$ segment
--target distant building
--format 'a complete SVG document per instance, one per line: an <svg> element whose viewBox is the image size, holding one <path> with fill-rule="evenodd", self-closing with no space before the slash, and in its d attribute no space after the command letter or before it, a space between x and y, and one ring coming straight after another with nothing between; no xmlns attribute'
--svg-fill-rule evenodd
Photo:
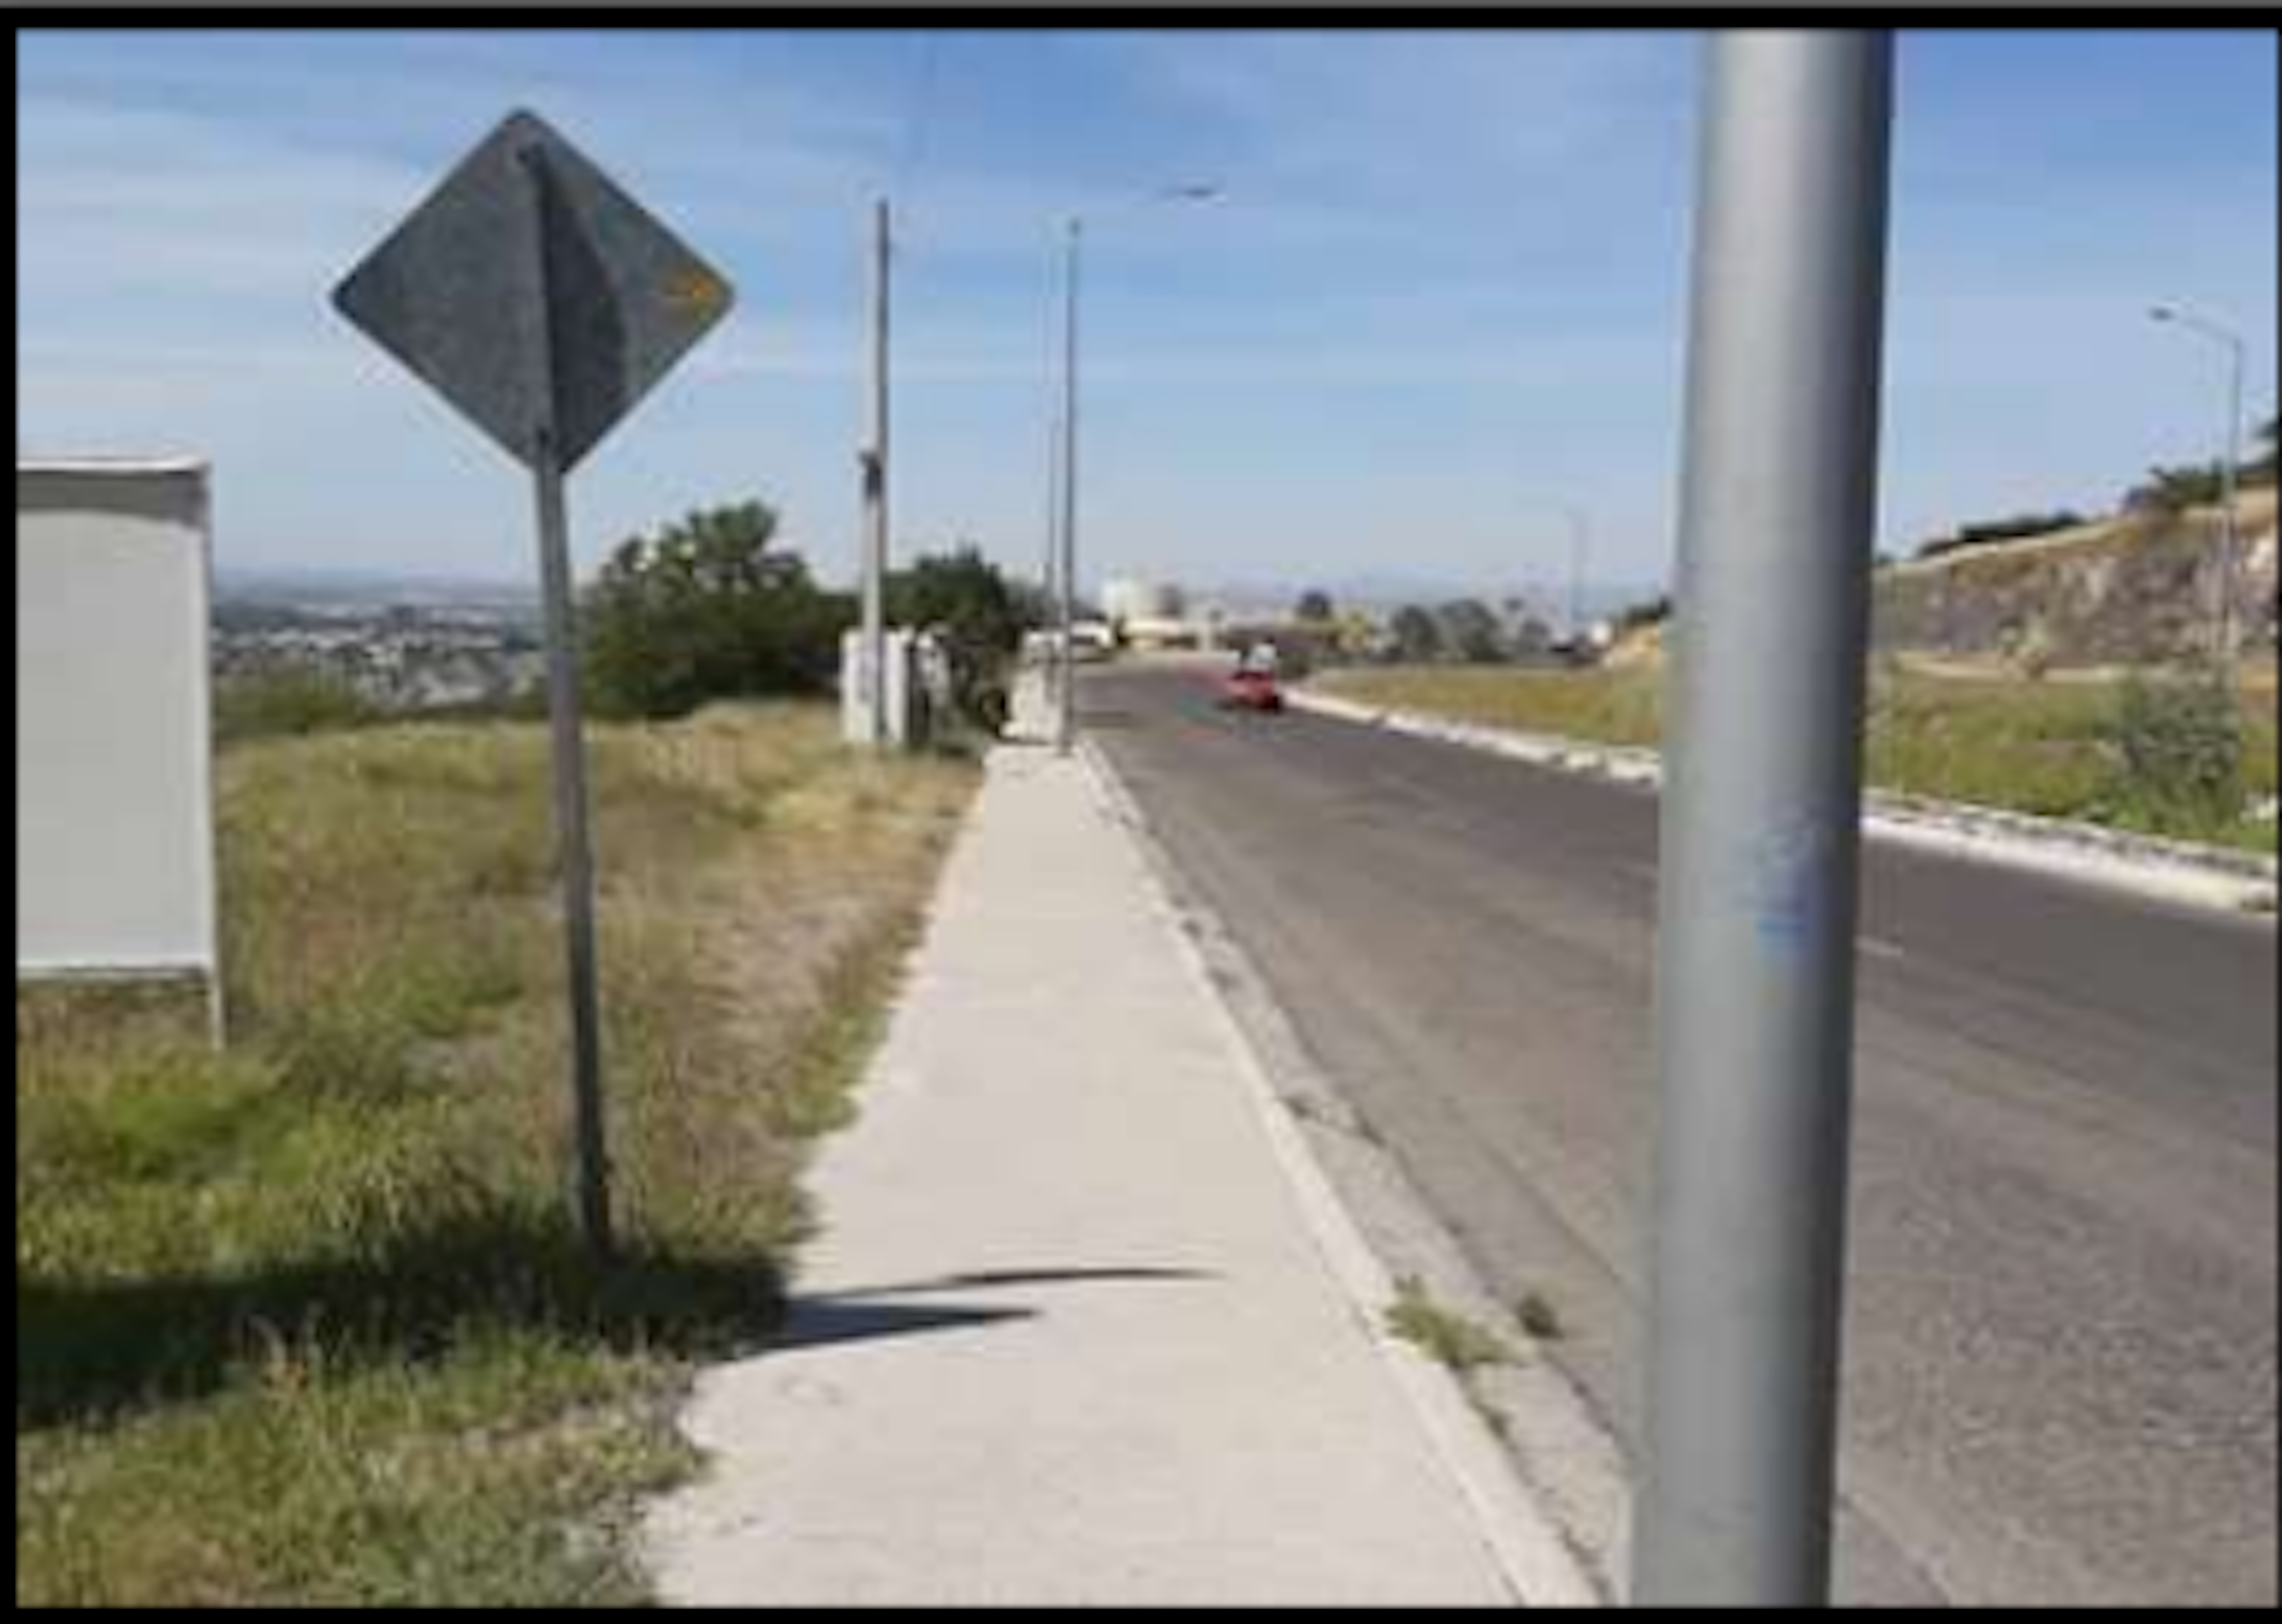
<svg viewBox="0 0 2282 1624"><path fill-rule="evenodd" d="M1102 613L1114 623L1180 621L1185 618L1186 596L1176 585L1131 578L1122 578L1106 580L1101 591Z"/></svg>
<svg viewBox="0 0 2282 1624"><path fill-rule="evenodd" d="M1186 594L1177 585L1123 577L1105 582L1101 594L1102 614L1123 646L1145 650L1211 648L1215 641L1210 618L1191 616Z"/></svg>

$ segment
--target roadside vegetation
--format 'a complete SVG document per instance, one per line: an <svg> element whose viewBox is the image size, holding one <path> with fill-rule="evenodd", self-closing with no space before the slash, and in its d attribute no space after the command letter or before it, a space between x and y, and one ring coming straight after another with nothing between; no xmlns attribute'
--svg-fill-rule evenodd
<svg viewBox="0 0 2282 1624"><path fill-rule="evenodd" d="M672 719L723 696L825 695L839 681L842 638L858 618L858 597L819 586L800 557L780 546L777 510L758 501L704 509L620 545L583 606L588 686L598 713L622 718ZM969 543L943 553L921 556L888 576L883 591L889 625L935 633L949 656L953 727L993 736L1005 719L1010 672L1023 633L1043 619L1039 599L1009 579Z"/></svg>
<svg viewBox="0 0 2282 1624"><path fill-rule="evenodd" d="M1049 618L1043 596L1032 587L1009 579L972 544L964 544L946 553L920 556L905 568L890 571L885 583L885 611L889 624L928 631L941 639L950 664L952 711L959 724L986 737L997 737L1009 716L1015 660L1026 633L1044 626Z"/></svg>
<svg viewBox="0 0 2282 1624"><path fill-rule="evenodd" d="M777 545L780 522L776 509L757 500L695 512L654 532L625 540L605 563L583 607L586 677L598 712L625 718L664 719L683 716L717 697L756 695L822 695L838 677L841 636L857 617L854 596L819 587L799 556Z"/></svg>
<svg viewBox="0 0 2282 1624"><path fill-rule="evenodd" d="M1874 678L1867 760L1869 780L1882 789L2048 816L2084 819L2146 833L2270 852L2276 849L2276 822L2257 810L2277 792L2277 740L2275 676L2271 662L2246 672L2234 695L2217 678L2189 672L2035 681L2016 677L1940 674L1885 663ZM1318 680L1324 691L1367 703L1419 711L1482 725L1620 745L1653 748L1661 742L1663 672L1650 666L1563 671L1479 668L1356 668L1328 673Z"/></svg>
<svg viewBox="0 0 2282 1624"><path fill-rule="evenodd" d="M1497 1333L1437 1302L1421 1281L1408 1277L1398 1283L1396 1301L1386 1309L1386 1325L1391 1334L1414 1346L1434 1362L1462 1379L1493 1367L1514 1364L1513 1349Z"/></svg>
<svg viewBox="0 0 2282 1624"><path fill-rule="evenodd" d="M225 679L215 684L213 728L218 743L230 745L258 738L307 735L376 725L389 719L345 680L314 672L279 672Z"/></svg>
<svg viewBox="0 0 2282 1624"><path fill-rule="evenodd" d="M1918 560L1932 560L1978 549L2000 548L2015 542L2114 528L2118 523L2176 520L2198 510L2214 510L2226 490L2223 463L2212 462L2150 467L2145 478L2121 493L2115 517L2099 520L2071 509L2023 512L1967 524L1921 542L1913 555ZM2238 484L2243 492L2272 491L2276 483L2278 422L2270 416L2254 431L2255 453L2236 466Z"/></svg>
<svg viewBox="0 0 2282 1624"><path fill-rule="evenodd" d="M751 1346L772 1327L807 1217L796 1184L809 1142L837 1124L974 774L956 760L877 760L842 750L824 707L786 704L705 710L680 722L597 728L594 763L603 882L609 1078L625 1239L623 1262L597 1275L575 1246L566 1197L567 1086L543 729L513 725L362 726L334 732L329 700L252 725L220 763L231 1046L210 1053L197 1002L156 993L19 991L17 1032L18 1605L602 1604L642 1598L625 1540L636 1502L692 1468L671 1418L694 1362Z"/></svg>

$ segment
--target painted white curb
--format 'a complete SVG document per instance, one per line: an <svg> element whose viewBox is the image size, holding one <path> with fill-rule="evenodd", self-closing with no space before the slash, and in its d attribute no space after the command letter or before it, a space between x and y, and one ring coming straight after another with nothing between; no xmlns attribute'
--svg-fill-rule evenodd
<svg viewBox="0 0 2282 1624"><path fill-rule="evenodd" d="M1869 838L2115 889L2169 903L2246 914L2272 914L2281 868L2274 859L2123 832L2095 825L1874 790L1867 798L1863 830ZM1407 711L1378 707L1296 688L1286 695L1291 707L1308 713L1491 753L1553 770L1652 791L1660 787L1663 769L1659 753L1464 723Z"/></svg>

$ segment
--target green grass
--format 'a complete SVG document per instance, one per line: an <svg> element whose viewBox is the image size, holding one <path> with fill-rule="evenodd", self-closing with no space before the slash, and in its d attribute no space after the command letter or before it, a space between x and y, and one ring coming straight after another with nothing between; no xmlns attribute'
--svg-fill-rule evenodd
<svg viewBox="0 0 2282 1624"><path fill-rule="evenodd" d="M1435 1302L1420 1281L1408 1278L1398 1284L1397 1301L1386 1309L1386 1324L1392 1334L1415 1346L1441 1366L1462 1377L1492 1367L1512 1364L1513 1352L1497 1334Z"/></svg>
<svg viewBox="0 0 2282 1624"><path fill-rule="evenodd" d="M1633 671L1546 671L1483 667L1358 667L1328 672L1312 684L1324 691L1365 703L1410 710L1486 726L1624 746L1653 748L1661 741L1660 682L1656 674Z"/></svg>
<svg viewBox="0 0 2282 1624"><path fill-rule="evenodd" d="M2115 742L2123 685L2114 680L2030 680L1905 672L1888 668L1874 682L1866 767L1871 782L1882 789L2042 815L2090 820L2153 834L2270 852L2276 849L2275 824L2188 805L2121 773ZM1661 672L1646 668L1574 672L1378 668L1337 672L1318 680L1326 691L1366 703L1420 711L1480 724L1626 746L1655 747L1661 742ZM2272 795L2278 780L2275 694L2270 672L2245 681L2243 772L2251 795Z"/></svg>
<svg viewBox="0 0 2282 1624"><path fill-rule="evenodd" d="M776 1322L794 1250L810 1227L796 1181L811 1136L838 1124L974 773L951 763L866 761L841 750L822 711L788 708L710 713L677 727L598 730L594 762L604 903L608 1062L626 1246L616 1268L590 1270L569 1228L564 1169L569 1125L543 734L520 726L386 728L245 743L222 758L226 946L236 1041L227 1056L206 1050L196 1010L159 993L18 993L18 1604L610 1603L642 1597L623 1537L638 1501L692 1468L671 1416L694 1363L753 1347Z"/></svg>
<svg viewBox="0 0 2282 1624"><path fill-rule="evenodd" d="M318 673L284 672L231 678L218 683L214 696L214 731L226 745L260 737L302 736L376 725L385 719L382 712L344 680Z"/></svg>

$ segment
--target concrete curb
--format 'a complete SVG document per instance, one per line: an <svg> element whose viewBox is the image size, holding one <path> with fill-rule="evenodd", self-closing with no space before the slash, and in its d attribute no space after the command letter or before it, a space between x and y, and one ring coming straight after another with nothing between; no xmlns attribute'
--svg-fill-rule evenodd
<svg viewBox="0 0 2282 1624"><path fill-rule="evenodd" d="M1440 1461L1461 1490L1488 1551L1517 1602L1530 1607L1583 1608L1603 1605L1603 1594L1563 1535L1557 1520L1516 1471L1457 1378L1388 1330L1385 1312L1397 1300L1396 1282L1369 1244L1290 1114L1167 888L1146 820L1109 761L1090 740L1079 747L1106 812L1135 841L1147 879L1151 904L1167 936L1211 1006L1233 1061L1328 1271L1349 1302L1362 1329L1413 1409Z"/></svg>
<svg viewBox="0 0 2282 1624"><path fill-rule="evenodd" d="M2062 820L1875 790L1868 797L1863 829L1870 838L2131 892L2156 900L2242 914L2272 915L2282 866L2271 859ZM1663 769L1660 753L1453 721L1415 711L1374 706L1297 688L1286 695L1293 710L1490 753L1546 768L1649 791L1660 788Z"/></svg>

